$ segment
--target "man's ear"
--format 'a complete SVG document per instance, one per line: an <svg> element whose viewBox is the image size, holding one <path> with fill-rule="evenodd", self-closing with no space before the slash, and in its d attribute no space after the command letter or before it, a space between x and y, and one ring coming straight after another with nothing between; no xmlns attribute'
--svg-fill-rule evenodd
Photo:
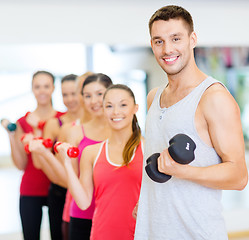
<svg viewBox="0 0 249 240"><path fill-rule="evenodd" d="M193 31L190 36L191 46L193 48L195 48L197 44L197 36L195 32Z"/></svg>

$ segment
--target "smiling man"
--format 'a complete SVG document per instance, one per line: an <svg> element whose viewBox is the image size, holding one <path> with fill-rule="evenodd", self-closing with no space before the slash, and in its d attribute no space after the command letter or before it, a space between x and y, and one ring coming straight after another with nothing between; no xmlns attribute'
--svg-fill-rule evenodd
<svg viewBox="0 0 249 240"><path fill-rule="evenodd" d="M221 190L225 189L234 190L243 190L249 180L245 161L244 144L239 107L229 92L220 82L200 71L195 62L194 49L197 43L197 38L190 13L181 7L170 5L157 10L152 16L149 22L152 49L158 63L167 75L169 84L151 90L147 98L148 113L146 123L146 139L144 161L151 155L157 152L161 153L158 159L158 171L173 176L170 180L164 183L154 182L144 171L141 191L138 206L135 240L223 240L228 239L222 214L221 197ZM188 165L182 165L173 161L168 152L169 140L178 133L184 133L191 137L196 144L195 160Z"/></svg>

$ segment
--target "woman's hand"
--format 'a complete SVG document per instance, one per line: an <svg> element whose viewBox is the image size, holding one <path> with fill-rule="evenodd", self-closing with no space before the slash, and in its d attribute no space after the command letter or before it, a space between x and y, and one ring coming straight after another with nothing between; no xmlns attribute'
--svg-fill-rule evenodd
<svg viewBox="0 0 249 240"><path fill-rule="evenodd" d="M69 165L67 164L72 165L72 163L71 159L68 155L67 153L68 149L72 146L68 143L61 143L61 144L57 146L57 150L60 158L61 160L62 158L64 166L65 166Z"/></svg>
<svg viewBox="0 0 249 240"><path fill-rule="evenodd" d="M41 139L31 139L33 140L29 141L29 151L33 153L35 153L42 154L45 150L46 152L46 149L44 145L42 144L43 140Z"/></svg>
<svg viewBox="0 0 249 240"><path fill-rule="evenodd" d="M28 143L34 139L34 135L31 133L26 133L20 138L22 139L20 139L23 144L23 145L30 144Z"/></svg>

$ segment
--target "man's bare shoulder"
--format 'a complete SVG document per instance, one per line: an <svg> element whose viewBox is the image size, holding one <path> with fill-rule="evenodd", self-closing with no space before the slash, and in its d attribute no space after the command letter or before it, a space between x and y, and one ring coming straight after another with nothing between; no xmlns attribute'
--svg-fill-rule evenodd
<svg viewBox="0 0 249 240"><path fill-rule="evenodd" d="M204 92L200 102L201 109L205 112L203 113L208 113L208 115L213 114L222 114L224 113L225 115L229 114L238 113L239 109L238 105L233 97L229 92L223 85L219 83L216 83L212 85Z"/></svg>
<svg viewBox="0 0 249 240"><path fill-rule="evenodd" d="M152 103L158 89L158 87L153 89L148 93L147 98L147 109L148 111Z"/></svg>

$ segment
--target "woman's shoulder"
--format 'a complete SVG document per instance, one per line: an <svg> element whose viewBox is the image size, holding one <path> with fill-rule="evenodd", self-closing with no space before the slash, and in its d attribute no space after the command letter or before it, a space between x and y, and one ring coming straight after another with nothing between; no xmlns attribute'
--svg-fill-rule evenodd
<svg viewBox="0 0 249 240"><path fill-rule="evenodd" d="M94 153L98 152L102 146L103 146L104 142L100 142L100 143L93 144L86 147L85 149L88 149L86 151Z"/></svg>
<svg viewBox="0 0 249 240"><path fill-rule="evenodd" d="M69 142L74 144L78 144L79 142L83 137L82 125L72 124L74 123L70 122L68 123L64 123L61 128L60 131L59 138L62 142L63 141Z"/></svg>
<svg viewBox="0 0 249 240"><path fill-rule="evenodd" d="M82 128L82 125L77 123L77 121L72 121L74 122L67 122L63 123L63 125L61 127L62 130L69 131L77 131Z"/></svg>
<svg viewBox="0 0 249 240"><path fill-rule="evenodd" d="M20 119L16 120L19 122L21 121L24 121L31 112L29 111L25 113L26 114L18 118Z"/></svg>
<svg viewBox="0 0 249 240"><path fill-rule="evenodd" d="M102 142L94 144L87 146L84 150L84 152L88 155L92 155L90 156L96 157L98 153L104 144L106 142Z"/></svg>
<svg viewBox="0 0 249 240"><path fill-rule="evenodd" d="M48 120L47 121L45 126L48 126L52 128L54 127L58 127L59 125L59 123L58 118L52 118Z"/></svg>
<svg viewBox="0 0 249 240"><path fill-rule="evenodd" d="M43 130L43 134L45 138L48 137L54 139L58 136L60 128L60 126L57 118L52 118L50 119L46 122Z"/></svg>
<svg viewBox="0 0 249 240"><path fill-rule="evenodd" d="M83 155L88 157L87 158L93 163L94 163L94 162L98 156L103 146L104 142L99 142L101 143L97 143L92 145L87 146L83 151Z"/></svg>

